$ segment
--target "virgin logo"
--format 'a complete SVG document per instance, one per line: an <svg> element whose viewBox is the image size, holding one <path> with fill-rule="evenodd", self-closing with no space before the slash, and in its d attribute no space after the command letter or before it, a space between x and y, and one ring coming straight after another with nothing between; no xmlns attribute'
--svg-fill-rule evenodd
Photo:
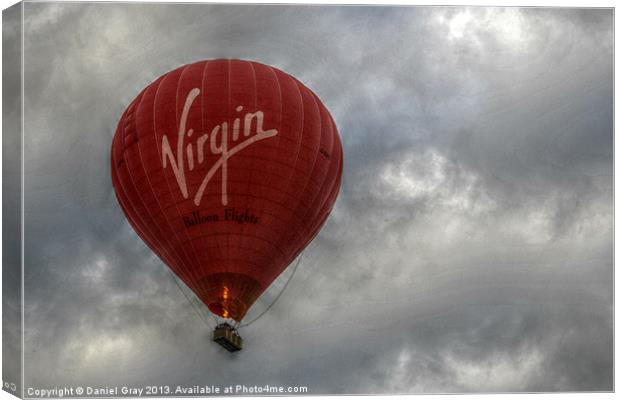
<svg viewBox="0 0 620 400"><path fill-rule="evenodd" d="M168 162L174 173L178 185L184 198L189 198L186 180L186 172L185 165L187 160L187 170L192 171L197 164L202 164L205 160L205 148L213 154L221 155L207 172L193 198L194 204L199 205L209 181L220 169L222 174L221 201L223 205L228 205L227 186L228 160L240 151L254 143L275 136L279 132L275 129L263 130L263 123L264 115L262 111L248 112L243 116L243 128L241 132L241 118L235 118L232 125L232 142L234 146L229 149L229 127L228 122L224 122L212 128L211 132L200 135L194 143L185 143L185 137L192 139L193 129L186 130L189 111L193 102L200 93L199 88L194 88L189 92L184 105L180 122L177 141L176 154L172 149L166 134L162 139L162 158L163 168L167 168ZM243 107L239 106L235 108L237 112L243 111ZM255 125L254 135L252 129Z"/></svg>

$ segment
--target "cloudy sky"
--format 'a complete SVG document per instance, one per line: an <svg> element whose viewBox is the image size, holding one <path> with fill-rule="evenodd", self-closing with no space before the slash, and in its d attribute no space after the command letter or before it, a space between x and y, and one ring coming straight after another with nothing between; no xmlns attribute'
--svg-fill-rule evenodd
<svg viewBox="0 0 620 400"><path fill-rule="evenodd" d="M612 390L612 214L612 85L613 15L611 10L481 8L98 4L26 3L25 8L25 356L25 387L65 385L304 385L310 394ZM303 255L298 270L278 303L262 318L242 331L247 348L232 355L210 342L210 332L160 260L155 257L129 226L114 196L109 171L109 149L116 124L123 110L142 88L166 71L187 63L210 58L244 58L272 65L298 77L324 101L339 127L345 158L341 193L329 221ZM281 281L252 310L254 315L274 297Z"/></svg>

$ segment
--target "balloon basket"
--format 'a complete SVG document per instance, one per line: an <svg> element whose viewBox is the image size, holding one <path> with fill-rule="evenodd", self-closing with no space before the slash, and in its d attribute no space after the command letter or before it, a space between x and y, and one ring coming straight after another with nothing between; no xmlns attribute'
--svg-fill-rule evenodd
<svg viewBox="0 0 620 400"><path fill-rule="evenodd" d="M237 331L234 327L227 323L222 323L217 325L213 333L213 341L224 347L227 351L232 352L240 351L243 347L243 339L239 335Z"/></svg>

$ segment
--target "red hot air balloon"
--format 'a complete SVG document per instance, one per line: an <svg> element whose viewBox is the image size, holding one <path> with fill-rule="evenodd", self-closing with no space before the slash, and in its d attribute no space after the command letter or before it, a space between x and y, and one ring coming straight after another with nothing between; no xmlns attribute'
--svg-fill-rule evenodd
<svg viewBox="0 0 620 400"><path fill-rule="evenodd" d="M238 60L208 60L187 65L165 74L148 86L135 98L122 115L113 139L111 155L112 182L119 202L129 222L141 238L208 307L210 311L222 317L240 321L254 302L315 236L329 215L339 191L343 161L342 147L336 126L329 112L314 93L295 78L275 68L255 62Z"/></svg>

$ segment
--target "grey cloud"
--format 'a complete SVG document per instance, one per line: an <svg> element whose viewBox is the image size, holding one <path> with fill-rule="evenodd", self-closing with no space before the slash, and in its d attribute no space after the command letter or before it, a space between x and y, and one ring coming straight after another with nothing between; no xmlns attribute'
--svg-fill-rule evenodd
<svg viewBox="0 0 620 400"><path fill-rule="evenodd" d="M296 6L30 3L26 4L26 345L26 385L207 384L308 385L311 393L372 393L612 390L612 45L612 12L608 10ZM304 254L299 269L280 301L261 319L243 331L248 348L231 356L209 342L209 332L163 265L131 230L115 200L109 177L109 146L119 115L139 90L164 72L188 62L215 57L251 58L284 69L311 87L331 110L343 139L345 162L342 191L331 217ZM265 307L282 286L282 281L256 307Z"/></svg>

